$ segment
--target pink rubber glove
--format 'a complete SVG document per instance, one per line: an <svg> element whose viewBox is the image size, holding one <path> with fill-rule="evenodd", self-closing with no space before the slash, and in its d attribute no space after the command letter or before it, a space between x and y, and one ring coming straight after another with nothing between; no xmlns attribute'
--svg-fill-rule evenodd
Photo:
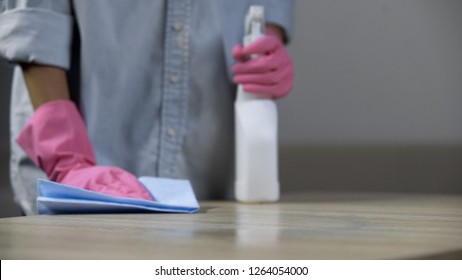
<svg viewBox="0 0 462 280"><path fill-rule="evenodd" d="M238 84L242 84L245 91L273 98L280 98L288 95L292 88L294 77L294 66L291 57L286 50L280 37L272 30L268 28L265 36L262 37L248 46L244 48L241 43L233 47L232 53L237 62L231 69L235 75L233 81ZM256 57L249 59L250 55L256 55Z"/></svg>
<svg viewBox="0 0 462 280"><path fill-rule="evenodd" d="M22 147L35 164L45 171L50 180L77 187L114 196L153 200L150 194L134 175L117 167L101 166L96 166L96 162L92 147L83 121L74 103L68 100L56 100L44 104L38 107L23 129L16 142Z"/></svg>

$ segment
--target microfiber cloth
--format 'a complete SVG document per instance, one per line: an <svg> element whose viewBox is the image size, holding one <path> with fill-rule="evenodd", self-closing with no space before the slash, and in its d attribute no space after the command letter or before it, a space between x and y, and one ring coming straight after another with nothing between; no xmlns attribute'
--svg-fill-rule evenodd
<svg viewBox="0 0 462 280"><path fill-rule="evenodd" d="M118 197L95 192L41 179L38 180L38 189L37 208L38 214L87 214L110 213L136 213L159 212L188 213L193 213L199 211L199 205L195 196L190 182L186 180L171 179L152 177L140 177L139 180L146 188L150 193L154 199L153 201L139 199Z"/></svg>

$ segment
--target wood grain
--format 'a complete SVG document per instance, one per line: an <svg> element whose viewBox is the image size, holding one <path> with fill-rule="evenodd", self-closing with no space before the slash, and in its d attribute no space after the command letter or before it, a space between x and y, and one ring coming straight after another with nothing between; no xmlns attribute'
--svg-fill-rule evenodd
<svg viewBox="0 0 462 280"><path fill-rule="evenodd" d="M243 204L232 202L209 201L201 203L202 209L198 214L150 214L32 216L0 219L0 259L7 259L299 259L391 259L424 258L462 258L462 196L439 195L342 193L297 193L287 196L278 204Z"/></svg>

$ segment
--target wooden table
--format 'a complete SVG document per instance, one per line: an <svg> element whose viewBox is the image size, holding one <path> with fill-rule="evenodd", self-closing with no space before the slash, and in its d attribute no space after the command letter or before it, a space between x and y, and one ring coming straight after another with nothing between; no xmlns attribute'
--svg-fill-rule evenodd
<svg viewBox="0 0 462 280"><path fill-rule="evenodd" d="M462 258L462 196L401 194L330 193L304 193L285 196L281 203L256 205L231 202L201 202L202 210L195 214L147 214L32 216L0 219L0 259L219 259L351 259Z"/></svg>

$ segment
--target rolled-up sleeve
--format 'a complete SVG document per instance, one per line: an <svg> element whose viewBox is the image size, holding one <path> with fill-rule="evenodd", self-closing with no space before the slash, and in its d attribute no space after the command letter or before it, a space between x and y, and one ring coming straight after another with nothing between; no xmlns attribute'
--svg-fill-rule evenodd
<svg viewBox="0 0 462 280"><path fill-rule="evenodd" d="M69 69L70 65L70 53L73 24L73 19L70 13L69 4L67 0L57 0L39 1L35 0L23 1L17 0L15 1L2 1L2 10L0 14L0 56L14 63L32 63L56 66L65 69Z"/></svg>

